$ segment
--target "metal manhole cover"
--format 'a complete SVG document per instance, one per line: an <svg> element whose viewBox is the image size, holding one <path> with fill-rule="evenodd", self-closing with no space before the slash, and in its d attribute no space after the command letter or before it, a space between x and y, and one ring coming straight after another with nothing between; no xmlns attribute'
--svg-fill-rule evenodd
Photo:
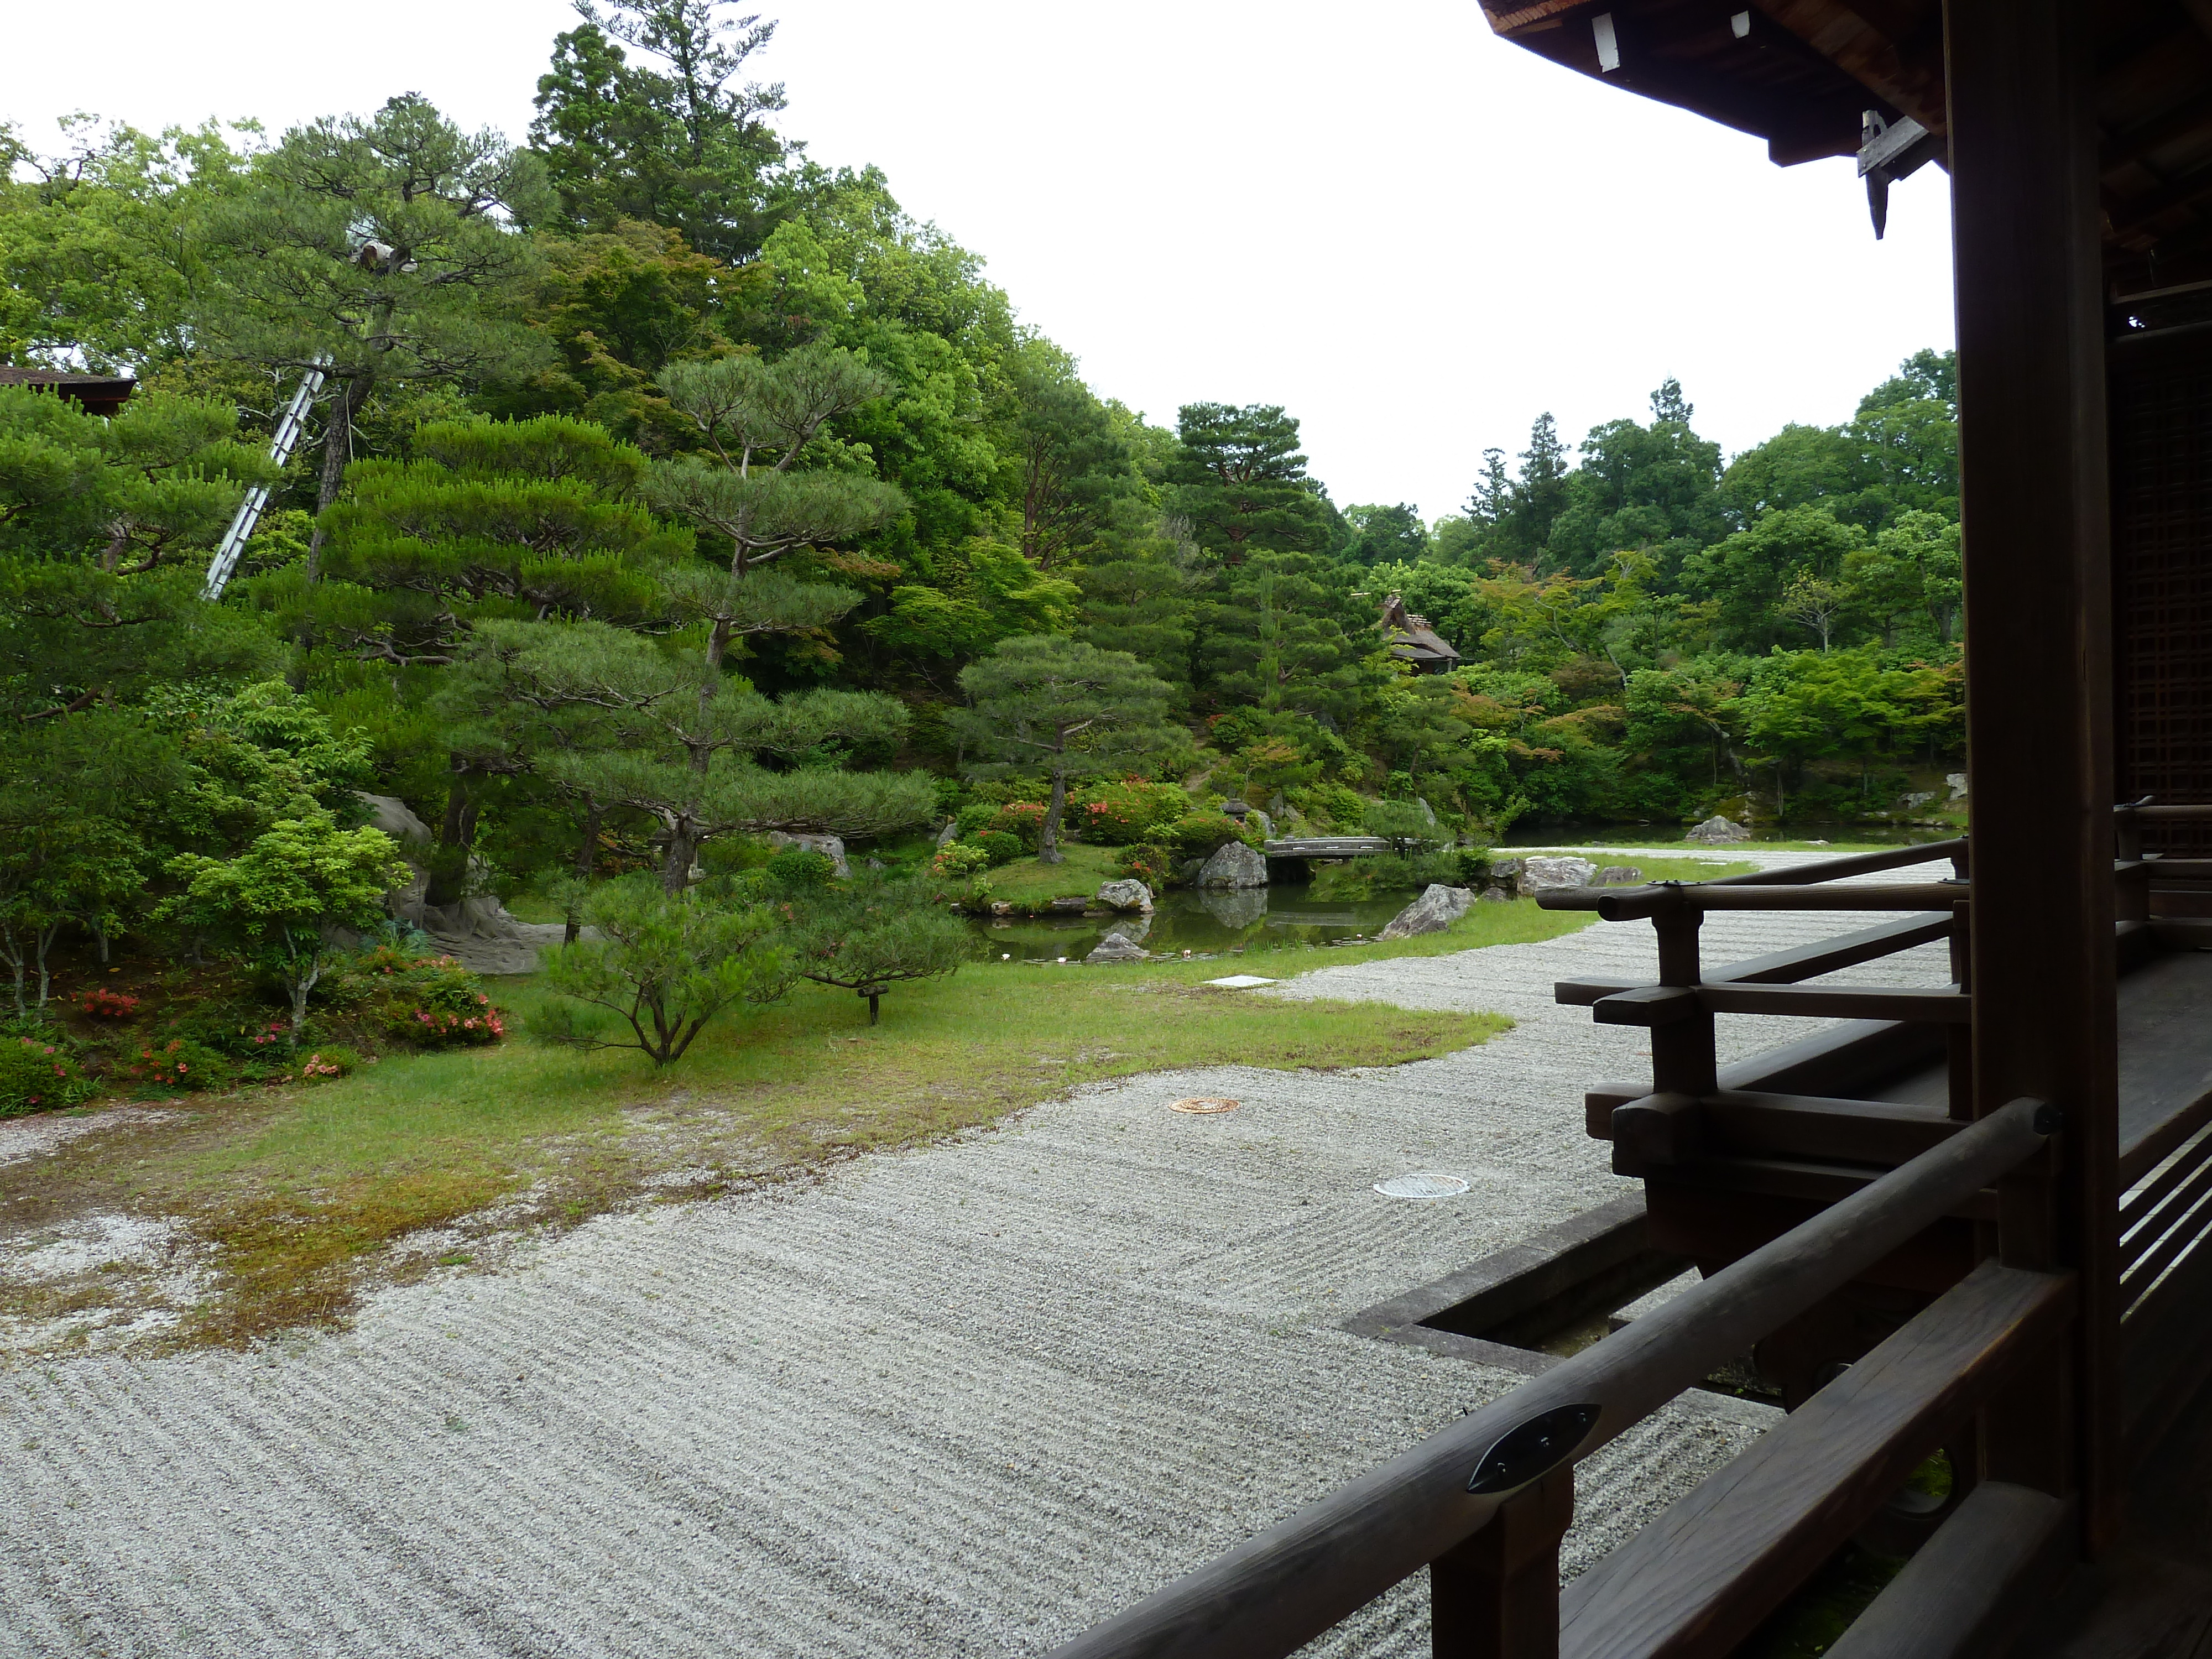
<svg viewBox="0 0 2212 1659"><path fill-rule="evenodd" d="M1469 1191L1469 1183L1462 1178L1442 1174L1419 1172L1404 1175L1376 1183L1373 1189L1382 1195L1418 1200L1436 1200L1460 1195Z"/></svg>
<svg viewBox="0 0 2212 1659"><path fill-rule="evenodd" d="M1186 1097L1170 1103L1169 1110L1190 1115L1212 1115L1235 1110L1240 1103L1237 1099L1216 1097Z"/></svg>

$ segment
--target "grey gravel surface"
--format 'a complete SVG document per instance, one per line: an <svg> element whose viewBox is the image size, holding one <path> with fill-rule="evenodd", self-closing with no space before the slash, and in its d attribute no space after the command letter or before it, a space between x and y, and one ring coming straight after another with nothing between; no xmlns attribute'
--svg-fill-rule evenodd
<svg viewBox="0 0 2212 1659"><path fill-rule="evenodd" d="M497 1275L449 1274L379 1296L349 1334L290 1339L252 1354L45 1358L0 1371L0 1655L1031 1655L1235 1543L1513 1385L1505 1373L1341 1332L1346 1316L1629 1189L1580 1129L1580 1091L1641 1070L1642 1036L1550 1004L1555 976L1650 970L1650 929L1601 925L1551 943L1327 969L1249 994L1347 997L1511 1013L1521 1024L1479 1049L1401 1067L1329 1075L1225 1068L1143 1077L1042 1106L995 1130L848 1165L807 1185L608 1218L525 1252ZM1669 1409L1584 1465L1567 1568L1577 1571L1757 1435L1756 1413L1691 1401ZM1427 1651L1419 1583L1378 1601L1314 1650L1411 1655ZM1710 962L1837 931L1802 915L1712 922ZM1445 1202L1388 1200L1371 1183L1416 1170L1461 1175L1472 1190ZM1796 1034L1798 1022L1725 1022L1731 1058ZM1235 1113L1188 1117L1164 1109L1182 1095L1235 1096ZM1851 975L1940 981L1938 953Z"/></svg>

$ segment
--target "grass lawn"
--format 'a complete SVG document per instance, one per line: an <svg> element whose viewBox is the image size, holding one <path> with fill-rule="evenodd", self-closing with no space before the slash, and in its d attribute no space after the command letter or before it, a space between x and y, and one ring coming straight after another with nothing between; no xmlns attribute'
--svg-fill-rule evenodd
<svg viewBox="0 0 2212 1659"><path fill-rule="evenodd" d="M580 1054L513 1038L498 1048L388 1058L340 1081L240 1092L148 1110L0 1174L5 1231L15 1234L73 1218L120 1212L175 1223L208 1273L204 1289L163 1341L236 1346L292 1327L342 1322L366 1286L470 1263L520 1227L566 1224L636 1199L700 1197L794 1176L868 1150L905 1145L992 1121L1082 1084L1159 1069L1230 1063L1289 1069L1396 1064L1467 1048L1510 1025L1504 1017L1255 997L1203 984L1234 969L1221 958L1088 969L979 962L949 979L898 989L884 997L882 1024L869 1028L863 999L805 985L787 1003L711 1027L684 1060L659 1076L635 1054ZM125 1262L92 1265L73 1278L0 1287L0 1313L40 1322L73 1310L92 1325L166 1307L153 1274ZM1589 921L1517 903L1480 906L1449 933L1315 953L1299 967L1551 938ZM498 1000L526 1024L542 997L528 979L493 981ZM453 1230L432 1250L418 1248L427 1229Z"/></svg>

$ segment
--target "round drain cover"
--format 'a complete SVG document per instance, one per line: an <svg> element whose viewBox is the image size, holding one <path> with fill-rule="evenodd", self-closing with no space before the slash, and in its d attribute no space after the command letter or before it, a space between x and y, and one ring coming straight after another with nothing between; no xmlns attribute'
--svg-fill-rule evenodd
<svg viewBox="0 0 2212 1659"><path fill-rule="evenodd" d="M1169 1110L1190 1115L1212 1115L1235 1110L1240 1103L1237 1099L1216 1097L1186 1097L1170 1103Z"/></svg>
<svg viewBox="0 0 2212 1659"><path fill-rule="evenodd" d="M1405 1175L1376 1183L1373 1189L1382 1195L1418 1200L1436 1200L1460 1195L1469 1191L1469 1182L1454 1176L1421 1172Z"/></svg>

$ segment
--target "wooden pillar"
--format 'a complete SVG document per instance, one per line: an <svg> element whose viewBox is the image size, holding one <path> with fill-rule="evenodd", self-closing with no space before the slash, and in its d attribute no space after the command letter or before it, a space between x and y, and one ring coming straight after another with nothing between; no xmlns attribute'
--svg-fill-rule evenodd
<svg viewBox="0 0 2212 1659"><path fill-rule="evenodd" d="M1559 1644L1559 1552L1573 1513L1573 1467L1569 1465L1552 1471L1505 1501L1488 1524L1431 1564L1432 1659L1556 1659Z"/></svg>
<svg viewBox="0 0 2212 1659"><path fill-rule="evenodd" d="M2117 1163L2110 550L2095 131L2090 119L2091 0L1945 0L1960 369L1972 854L1973 1097L1978 1116L2022 1095L2051 1100L2067 1115L2045 1177L2009 1183L2001 1197L2000 1250L2022 1266L2074 1267L2082 1274L2083 1315L2068 1378L2049 1379L2072 1421L2071 1477L2081 1488L2086 1547L2095 1550L2116 1524L2118 1431ZM1991 1475L2029 1449L1991 1436Z"/></svg>

